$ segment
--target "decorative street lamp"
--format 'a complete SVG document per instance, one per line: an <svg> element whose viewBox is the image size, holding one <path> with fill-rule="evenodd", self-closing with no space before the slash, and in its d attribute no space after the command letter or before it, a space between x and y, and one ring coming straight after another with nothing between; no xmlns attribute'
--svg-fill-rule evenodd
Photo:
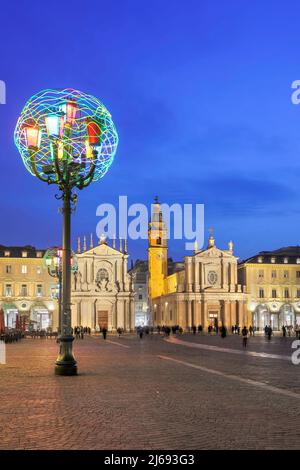
<svg viewBox="0 0 300 470"><path fill-rule="evenodd" d="M56 195L56 199L62 199L63 231L62 256L62 313L60 347L59 355L56 361L55 371L56 375L77 375L77 365L72 353L72 343L74 339L71 326L71 244L70 240L71 230L71 204L76 204L77 196L73 189L82 189L105 175L113 161L118 143L118 135L110 114L104 106L97 98L72 89L46 89L31 97L23 109L16 126L14 139L27 170L32 174L48 184L56 184L61 192L60 196Z"/></svg>
<svg viewBox="0 0 300 470"><path fill-rule="evenodd" d="M49 275L58 279L58 315L59 323L58 332L61 333L62 318L61 317L61 304L62 282L62 255L63 251L61 247L52 247L47 250L44 255L44 265L47 270ZM71 254L71 272L76 273L78 268L77 255L72 251Z"/></svg>

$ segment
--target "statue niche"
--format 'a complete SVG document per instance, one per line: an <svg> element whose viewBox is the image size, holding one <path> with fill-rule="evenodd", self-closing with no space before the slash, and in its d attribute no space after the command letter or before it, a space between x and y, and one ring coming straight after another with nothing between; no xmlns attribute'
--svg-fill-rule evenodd
<svg viewBox="0 0 300 470"><path fill-rule="evenodd" d="M108 271L104 268L100 268L97 273L96 278L96 287L97 285L96 291L105 292L110 292L114 289L113 288L112 284L109 279L109 275Z"/></svg>

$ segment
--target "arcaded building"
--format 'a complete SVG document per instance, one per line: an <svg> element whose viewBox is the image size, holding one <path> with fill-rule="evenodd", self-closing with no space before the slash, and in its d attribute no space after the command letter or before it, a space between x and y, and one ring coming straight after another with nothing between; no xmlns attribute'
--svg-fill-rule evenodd
<svg viewBox="0 0 300 470"><path fill-rule="evenodd" d="M261 330L267 325L271 325L274 330L280 330L283 326L291 326L300 325L300 246L290 246L271 251L262 251L243 261L239 265L238 270L240 282L246 285L247 291L249 292L248 309L251 312L252 322L255 327Z"/></svg>
<svg viewBox="0 0 300 470"><path fill-rule="evenodd" d="M0 307L4 312L5 326L9 328L15 328L18 322L27 329L32 330L45 330L49 329L56 330L58 323L58 305L57 301L58 293L58 280L49 275L43 259L46 250L36 248L30 245L22 246L4 246L0 245Z"/></svg>

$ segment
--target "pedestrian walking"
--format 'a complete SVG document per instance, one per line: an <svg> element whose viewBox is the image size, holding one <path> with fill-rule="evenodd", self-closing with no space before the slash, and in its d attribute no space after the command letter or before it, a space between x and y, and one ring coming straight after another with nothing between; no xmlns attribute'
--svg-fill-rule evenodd
<svg viewBox="0 0 300 470"><path fill-rule="evenodd" d="M247 346L248 332L248 331L245 325L242 330L242 343L244 348L248 347Z"/></svg>
<svg viewBox="0 0 300 470"><path fill-rule="evenodd" d="M221 337L224 338L225 338L227 334L227 330L225 326L223 324L221 327Z"/></svg>
<svg viewBox="0 0 300 470"><path fill-rule="evenodd" d="M282 336L285 337L286 337L286 328L283 324L282 326Z"/></svg>
<svg viewBox="0 0 300 470"><path fill-rule="evenodd" d="M103 327L102 330L103 339L106 340L107 332L107 328L105 327Z"/></svg>
<svg viewBox="0 0 300 470"><path fill-rule="evenodd" d="M271 326L268 326L267 331L267 335L269 342L271 339L272 333L272 329Z"/></svg>

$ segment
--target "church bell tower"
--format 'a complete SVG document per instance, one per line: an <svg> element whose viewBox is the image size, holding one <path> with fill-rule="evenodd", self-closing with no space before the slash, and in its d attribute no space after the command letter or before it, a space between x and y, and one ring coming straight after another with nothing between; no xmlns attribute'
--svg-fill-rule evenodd
<svg viewBox="0 0 300 470"><path fill-rule="evenodd" d="M149 283L149 296L151 300L164 294L164 282L167 275L167 235L160 204L157 197L152 205L152 212L148 229L148 261Z"/></svg>

